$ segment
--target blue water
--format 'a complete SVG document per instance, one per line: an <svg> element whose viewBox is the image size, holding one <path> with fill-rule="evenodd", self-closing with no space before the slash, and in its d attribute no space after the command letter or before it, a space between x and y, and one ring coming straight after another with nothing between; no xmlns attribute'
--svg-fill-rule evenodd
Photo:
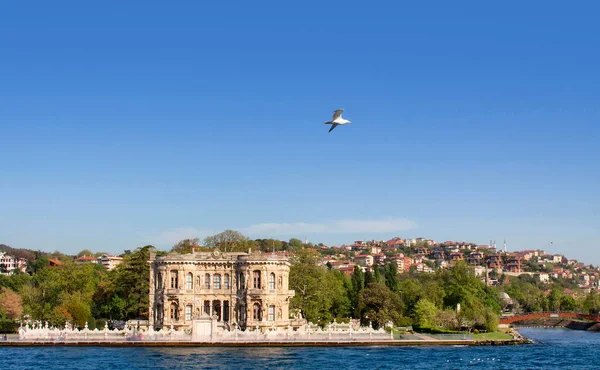
<svg viewBox="0 0 600 370"><path fill-rule="evenodd" d="M151 369L159 368L182 369L361 369L461 369L465 368L488 369L589 369L600 368L600 362L596 350L600 344L600 333L554 329L520 329L522 334L536 341L533 345L506 346L438 347L381 347L297 348L114 348L90 347L0 347L0 369Z"/></svg>

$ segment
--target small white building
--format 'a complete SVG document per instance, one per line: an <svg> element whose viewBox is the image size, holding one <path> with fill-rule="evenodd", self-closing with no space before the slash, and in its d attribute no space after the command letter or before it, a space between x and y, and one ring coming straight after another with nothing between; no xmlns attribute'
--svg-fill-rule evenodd
<svg viewBox="0 0 600 370"><path fill-rule="evenodd" d="M562 255L556 254L552 256L552 262L555 263L562 263L563 257Z"/></svg>
<svg viewBox="0 0 600 370"><path fill-rule="evenodd" d="M542 282L549 282L550 280L550 275L547 273L540 273L539 272L538 277L541 283Z"/></svg>
<svg viewBox="0 0 600 370"><path fill-rule="evenodd" d="M26 272L27 264L25 260L16 258L12 256L6 254L6 252L0 252L0 274L5 275L12 275L15 271L19 271L24 273Z"/></svg>
<svg viewBox="0 0 600 370"><path fill-rule="evenodd" d="M123 258L119 256L106 254L104 254L97 259L97 263L102 265L106 267L107 270L110 271L114 269L115 267L123 262Z"/></svg>
<svg viewBox="0 0 600 370"><path fill-rule="evenodd" d="M374 262L374 260L373 256L369 255L357 255L359 256L355 256L354 259L355 263L356 263L362 266L373 266Z"/></svg>

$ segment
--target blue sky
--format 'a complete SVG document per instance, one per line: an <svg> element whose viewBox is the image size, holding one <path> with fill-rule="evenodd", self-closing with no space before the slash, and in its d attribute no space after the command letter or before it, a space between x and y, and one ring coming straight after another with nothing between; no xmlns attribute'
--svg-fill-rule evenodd
<svg viewBox="0 0 600 370"><path fill-rule="evenodd" d="M439 240L508 241L509 250L540 248L599 265L600 215L599 125L600 65L598 6L593 2L506 2L488 5L481 2L420 2L419 6L377 1L368 3L334 2L217 2L115 2L91 3L86 2L3 2L0 17L0 242L16 247L75 253L85 248L116 253L150 243L166 249L182 237L203 237L232 227L251 237L298 238L338 245L357 239L422 236ZM354 122L328 133L324 124L335 108L345 108L344 117Z"/></svg>

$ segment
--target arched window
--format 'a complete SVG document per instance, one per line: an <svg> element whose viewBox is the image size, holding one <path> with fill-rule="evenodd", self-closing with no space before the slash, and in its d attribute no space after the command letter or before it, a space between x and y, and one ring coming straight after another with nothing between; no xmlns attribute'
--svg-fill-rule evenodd
<svg viewBox="0 0 600 370"><path fill-rule="evenodd" d="M252 286L256 289L260 289L261 287L261 272L257 270L256 269L253 273L253 279L254 285Z"/></svg>
<svg viewBox="0 0 600 370"><path fill-rule="evenodd" d="M270 305L269 307L268 305L268 321L275 321L275 307L274 305Z"/></svg>
<svg viewBox="0 0 600 370"><path fill-rule="evenodd" d="M253 306L253 319L257 321L261 321L262 312L260 303L256 302Z"/></svg>
<svg viewBox="0 0 600 370"><path fill-rule="evenodd" d="M191 290L189 289L193 289L193 275L192 273L188 273L186 276L186 289Z"/></svg>
<svg viewBox="0 0 600 370"><path fill-rule="evenodd" d="M275 275L274 273L270 273L269 277L268 286L270 290L274 290L275 288Z"/></svg>
<svg viewBox="0 0 600 370"><path fill-rule="evenodd" d="M210 289L211 288L210 279L211 281L210 277L210 274L206 273L205 276L205 287L206 289Z"/></svg>
<svg viewBox="0 0 600 370"><path fill-rule="evenodd" d="M230 276L229 274L225 274L224 277L224 289L230 289Z"/></svg>
<svg viewBox="0 0 600 370"><path fill-rule="evenodd" d="M178 287L178 271L176 270L172 270L171 273L171 288L173 289L177 289Z"/></svg>
<svg viewBox="0 0 600 370"><path fill-rule="evenodd" d="M185 308L185 320L188 321L192 319L192 306L190 305L186 305Z"/></svg>
<svg viewBox="0 0 600 370"><path fill-rule="evenodd" d="M170 306L170 316L171 320L177 321L178 319L178 311L177 304L174 302L172 302Z"/></svg>
<svg viewBox="0 0 600 370"><path fill-rule="evenodd" d="M216 274L214 275L213 276L213 288L216 289L221 289L221 276L220 274Z"/></svg>

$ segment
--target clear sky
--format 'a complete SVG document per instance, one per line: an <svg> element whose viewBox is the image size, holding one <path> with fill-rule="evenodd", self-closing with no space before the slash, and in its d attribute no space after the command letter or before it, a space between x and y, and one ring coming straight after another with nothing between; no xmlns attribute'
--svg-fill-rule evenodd
<svg viewBox="0 0 600 370"><path fill-rule="evenodd" d="M0 7L0 242L16 247L76 253L83 249L116 253L150 243L166 249L181 238L206 236L232 227L251 237L297 238L337 245L359 239L383 239L395 236L501 243L506 237L509 250L539 248L600 265L600 158L598 147L600 136L600 4L591 1L421 2L414 6L394 1L342 2L119 1L94 3L78 1L4 1ZM324 123L335 108L345 108L344 116L353 123L330 132Z"/></svg>

